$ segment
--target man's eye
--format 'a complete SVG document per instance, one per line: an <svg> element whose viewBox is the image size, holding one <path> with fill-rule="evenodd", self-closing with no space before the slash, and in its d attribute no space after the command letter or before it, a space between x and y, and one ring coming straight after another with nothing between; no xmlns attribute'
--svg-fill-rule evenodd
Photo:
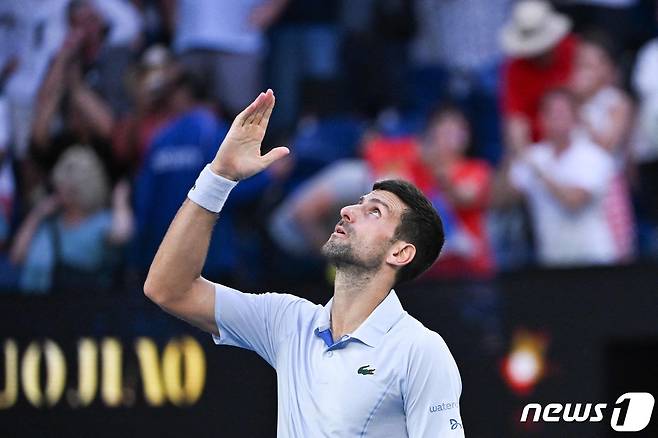
<svg viewBox="0 0 658 438"><path fill-rule="evenodd" d="M377 208L375 208L371 210L371 213L379 217L381 216L381 213L379 209Z"/></svg>

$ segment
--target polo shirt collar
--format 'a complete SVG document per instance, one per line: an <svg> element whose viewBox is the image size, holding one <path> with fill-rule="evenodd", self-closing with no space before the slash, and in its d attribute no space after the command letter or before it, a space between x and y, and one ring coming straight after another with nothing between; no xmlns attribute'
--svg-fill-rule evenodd
<svg viewBox="0 0 658 438"><path fill-rule="evenodd" d="M367 318L349 337L356 339L372 347L376 347L380 342L382 338L391 328L404 314L404 310L393 288L386 297L373 311ZM321 333L331 328L331 312L333 301L332 297L324 307L316 323L314 333L321 338Z"/></svg>

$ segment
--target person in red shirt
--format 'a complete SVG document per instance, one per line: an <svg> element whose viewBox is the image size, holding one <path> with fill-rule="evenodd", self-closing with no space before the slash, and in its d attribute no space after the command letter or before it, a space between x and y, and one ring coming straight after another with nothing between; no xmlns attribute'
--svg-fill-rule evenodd
<svg viewBox="0 0 658 438"><path fill-rule="evenodd" d="M501 43L504 51L508 57L503 67L503 78L501 99L504 122L504 134L508 147L518 150L540 139L540 129L538 119L539 105L542 97L548 90L567 85L570 79L578 42L576 37L570 33L571 23L567 17L554 11L549 2L542 0L523 0L515 5L511 19L501 32Z"/></svg>
<svg viewBox="0 0 658 438"><path fill-rule="evenodd" d="M431 114L421 143L420 152L424 166L421 171L426 175L417 175L417 179L426 181L433 180L433 188L425 187L425 192L442 215L446 234L446 245L441 257L427 275L445 278L458 278L485 279L494 275L494 257L486 230L486 213L488 206L492 175L491 169L485 161L467 157L466 153L471 141L469 124L464 115L457 107L445 106Z"/></svg>

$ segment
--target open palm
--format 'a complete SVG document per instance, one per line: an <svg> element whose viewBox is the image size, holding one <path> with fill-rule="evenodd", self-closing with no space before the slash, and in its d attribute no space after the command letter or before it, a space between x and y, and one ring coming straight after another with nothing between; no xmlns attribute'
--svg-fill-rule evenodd
<svg viewBox="0 0 658 438"><path fill-rule="evenodd" d="M285 147L278 147L273 149L265 155L261 155L261 146L275 103L275 98L272 90L268 89L266 93L261 93L252 103L235 118L228 133L222 143L211 165L212 170L217 174L236 181L247 178L263 170L275 161L287 155L290 151Z"/></svg>

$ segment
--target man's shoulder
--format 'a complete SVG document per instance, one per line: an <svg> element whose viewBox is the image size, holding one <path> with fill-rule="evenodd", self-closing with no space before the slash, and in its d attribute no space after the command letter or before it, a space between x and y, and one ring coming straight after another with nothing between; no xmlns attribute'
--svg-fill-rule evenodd
<svg viewBox="0 0 658 438"><path fill-rule="evenodd" d="M458 376L458 370L457 365L446 343L441 335L434 331L426 327L419 321L407 314L401 322L401 327L406 333L402 342L397 349L400 353L400 357L405 357L405 371L407 378L427 372L438 372L453 376Z"/></svg>
<svg viewBox="0 0 658 438"><path fill-rule="evenodd" d="M448 347L442 336L438 333L428 328L418 320L406 312L400 324L400 328L404 333L405 342L412 356L432 357L450 354Z"/></svg>

